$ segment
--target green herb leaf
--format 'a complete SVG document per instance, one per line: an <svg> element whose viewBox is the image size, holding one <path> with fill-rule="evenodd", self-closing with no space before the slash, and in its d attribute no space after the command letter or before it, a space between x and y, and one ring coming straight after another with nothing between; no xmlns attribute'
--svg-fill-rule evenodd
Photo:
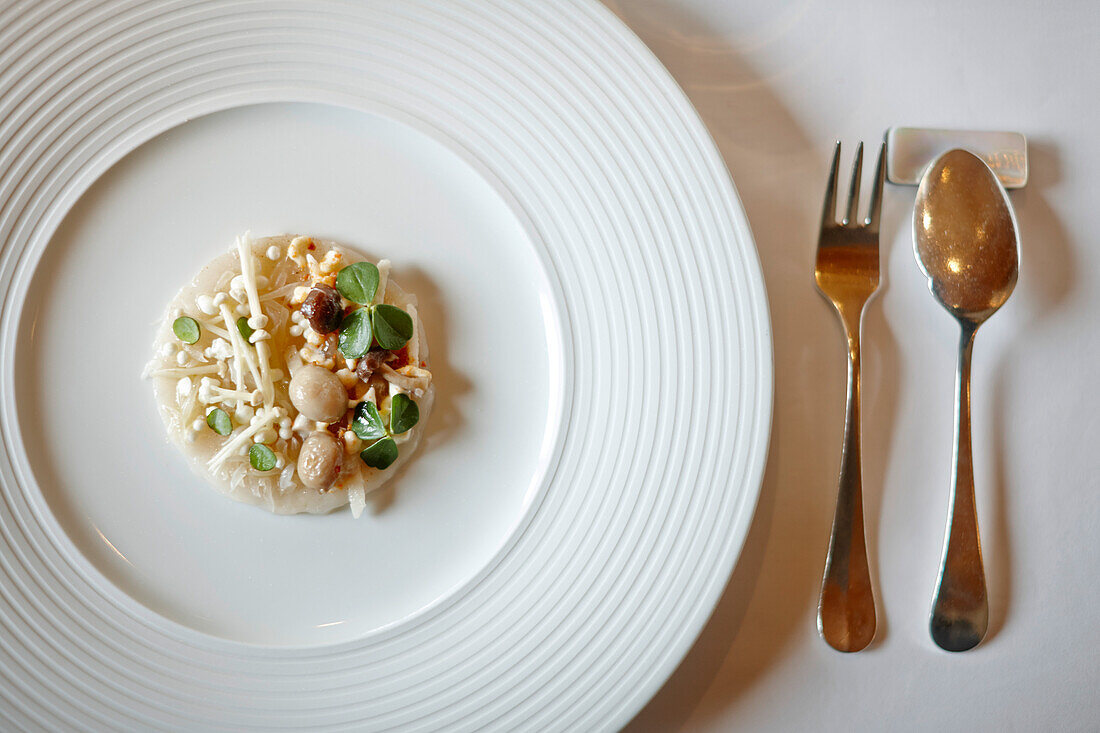
<svg viewBox="0 0 1100 733"><path fill-rule="evenodd" d="M369 305L373 300L380 282L380 273L374 264L367 262L360 262L342 268L336 276L336 290L346 299L361 305Z"/></svg>
<svg viewBox="0 0 1100 733"><path fill-rule="evenodd" d="M419 419L419 409L417 403L401 392L392 396L390 411L390 431L395 435L404 433L416 425Z"/></svg>
<svg viewBox="0 0 1100 733"><path fill-rule="evenodd" d="M230 434L232 430L232 423L228 414L223 410L219 408L215 408L208 413L206 420L208 426L219 435L226 436Z"/></svg>
<svg viewBox="0 0 1100 733"><path fill-rule="evenodd" d="M340 351L348 358L358 358L363 356L370 348L373 338L373 334L369 309L357 309L344 318L340 327L338 341Z"/></svg>
<svg viewBox="0 0 1100 733"><path fill-rule="evenodd" d="M380 304L372 307L372 324L375 337L382 348L391 350L400 349L413 336L413 322L410 316L403 310L395 306L386 304Z"/></svg>
<svg viewBox="0 0 1100 733"><path fill-rule="evenodd" d="M193 344L199 340L201 333L200 326L196 320L188 316L180 316L173 321L172 329L177 338L186 343Z"/></svg>
<svg viewBox="0 0 1100 733"><path fill-rule="evenodd" d="M386 431L381 417L376 406L373 402L365 401L359 403L356 407L351 425L351 429L361 440L368 441L386 437Z"/></svg>
<svg viewBox="0 0 1100 733"><path fill-rule="evenodd" d="M249 449L248 453L250 465L256 470L265 472L272 470L276 467L277 459L275 454L268 446L261 444L253 444Z"/></svg>
<svg viewBox="0 0 1100 733"><path fill-rule="evenodd" d="M367 466L381 470L388 468L398 458L398 447L392 438L384 438L369 446L360 453L360 458Z"/></svg>
<svg viewBox="0 0 1100 733"><path fill-rule="evenodd" d="M236 322L237 329L247 342L250 337L255 331L248 325L248 318L242 315Z"/></svg>

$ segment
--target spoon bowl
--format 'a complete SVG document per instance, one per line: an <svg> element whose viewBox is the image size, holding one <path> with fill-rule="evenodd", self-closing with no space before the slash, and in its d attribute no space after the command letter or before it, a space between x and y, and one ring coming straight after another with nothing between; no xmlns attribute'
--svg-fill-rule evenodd
<svg viewBox="0 0 1100 733"><path fill-rule="evenodd" d="M939 580L933 601L929 630L935 642L946 651L963 651L974 647L984 638L988 625L988 607L974 496L970 414L970 377L972 348L977 328L1008 300L1018 278L1019 248L1016 223L1007 195L995 175L979 157L959 149L946 152L930 166L919 185L914 216L915 255L935 299L957 319L961 330L957 376L956 421L952 495Z"/></svg>
<svg viewBox="0 0 1100 733"><path fill-rule="evenodd" d="M1003 305L1013 291L1018 275L1019 249L1015 219L1006 194L997 177L981 159L964 150L956 149L944 154L934 162L923 178L917 193L914 238L917 261L929 281L930 290L939 302L955 316L980 323Z"/></svg>

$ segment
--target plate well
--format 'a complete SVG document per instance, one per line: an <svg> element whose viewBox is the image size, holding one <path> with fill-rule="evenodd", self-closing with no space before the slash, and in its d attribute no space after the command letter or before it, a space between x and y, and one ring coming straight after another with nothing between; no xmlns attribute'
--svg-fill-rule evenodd
<svg viewBox="0 0 1100 733"><path fill-rule="evenodd" d="M83 194L46 247L24 306L16 365L18 415L35 481L65 534L96 570L131 597L165 617L212 635L264 645L307 645L352 639L399 621L439 600L483 569L519 523L549 464L561 399L560 334L553 294L527 229L490 182L446 146L421 131L385 117L326 105L281 103L241 107L194 119L149 141L122 159ZM292 232L331 238L374 259L389 257L400 284L418 296L429 340L438 398L418 456L393 482L392 501L382 498L357 521L345 510L325 516L278 516L228 500L188 471L184 460L166 440L149 384L139 378L151 351L155 323L176 291L247 228L256 236Z"/></svg>

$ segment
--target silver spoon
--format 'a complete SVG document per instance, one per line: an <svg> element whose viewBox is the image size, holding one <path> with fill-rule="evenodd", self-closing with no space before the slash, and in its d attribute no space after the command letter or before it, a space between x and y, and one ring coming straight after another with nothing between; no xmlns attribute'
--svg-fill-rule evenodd
<svg viewBox="0 0 1100 733"><path fill-rule="evenodd" d="M977 645L987 632L988 607L974 496L970 417L970 380L972 347L977 328L1008 300L1017 280L1019 256L1015 219L1003 187L985 163L971 153L957 149L942 154L925 173L917 193L914 220L915 258L928 279L932 295L959 321L961 332L957 379L956 418L953 481L954 485L939 580L933 602L929 629L935 642L946 651L965 651Z"/></svg>

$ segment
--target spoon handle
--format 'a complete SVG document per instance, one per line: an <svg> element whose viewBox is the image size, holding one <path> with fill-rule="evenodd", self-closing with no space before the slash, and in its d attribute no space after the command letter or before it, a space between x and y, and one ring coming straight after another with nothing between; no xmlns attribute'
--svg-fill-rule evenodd
<svg viewBox="0 0 1100 733"><path fill-rule="evenodd" d="M971 442L970 383L972 350L977 324L962 321L957 379L955 446L953 476L954 489L950 508L939 580L933 602L930 624L931 635L936 644L947 651L965 651L977 645L985 635L988 623L987 593L980 546L974 489Z"/></svg>
<svg viewBox="0 0 1100 733"><path fill-rule="evenodd" d="M818 610L818 628L823 639L835 649L845 652L860 651L872 641L876 625L876 615L869 573L864 531L861 466L860 403L860 350L858 319L855 325L848 327L849 358L845 425L837 501Z"/></svg>

